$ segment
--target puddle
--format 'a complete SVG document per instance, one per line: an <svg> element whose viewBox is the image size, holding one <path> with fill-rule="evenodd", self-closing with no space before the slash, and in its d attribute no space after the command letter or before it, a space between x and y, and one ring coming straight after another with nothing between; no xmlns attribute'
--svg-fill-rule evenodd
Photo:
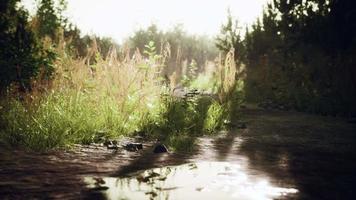
<svg viewBox="0 0 356 200"><path fill-rule="evenodd" d="M125 177L116 178L110 177L101 178L89 177L84 178L84 181L91 190L97 194L100 193L105 199L243 199L247 200L264 199L281 199L293 197L299 192L294 188L284 188L273 185L267 177L254 173L248 173L240 165L223 162L199 162L201 163L186 164L182 165L151 169L130 174Z"/></svg>

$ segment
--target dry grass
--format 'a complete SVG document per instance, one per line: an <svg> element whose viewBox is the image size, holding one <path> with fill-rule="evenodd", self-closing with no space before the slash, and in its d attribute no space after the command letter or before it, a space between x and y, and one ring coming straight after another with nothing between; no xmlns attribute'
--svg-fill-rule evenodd
<svg viewBox="0 0 356 200"><path fill-rule="evenodd" d="M25 95L23 100L18 100L11 97L3 100L0 108L2 112L0 116L1 135L0 139L11 145L18 145L37 150L43 150L70 145L76 143L86 143L97 142L107 138L117 137L144 130L146 136L150 136L163 138L174 145L187 144L192 143L176 139L180 137L192 139L194 135L213 131L220 128L227 115L227 102L233 95L236 86L235 79L236 67L232 59L233 55L229 54L223 65L219 65L218 78L214 77L219 88L220 103L212 99L203 99L197 98L192 101L188 101L170 96L170 92L179 82L180 68L169 77L165 77L162 72L170 53L168 44L161 55L157 55L152 44L148 45L144 56L138 51L131 55L128 49L122 49L118 55L115 48L111 50L106 58L102 58L94 41L87 56L82 59L74 59L66 54L64 42L57 49L58 59L56 65L56 73L52 81L46 81L40 78L34 82L33 90Z"/></svg>

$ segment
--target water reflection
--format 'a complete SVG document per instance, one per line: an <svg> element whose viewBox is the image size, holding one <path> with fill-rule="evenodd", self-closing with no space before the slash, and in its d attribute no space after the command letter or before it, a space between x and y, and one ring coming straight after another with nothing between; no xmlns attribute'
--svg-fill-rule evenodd
<svg viewBox="0 0 356 200"><path fill-rule="evenodd" d="M100 190L105 198L110 199L247 199L245 200L286 198L295 195L298 191L293 188L288 188L278 187L272 184L268 178L261 175L246 172L240 165L223 162L200 162L202 163L187 164L176 166L158 168L137 172L126 177L118 178L109 177L105 178L98 178L88 177L84 180L92 190L98 191Z"/></svg>

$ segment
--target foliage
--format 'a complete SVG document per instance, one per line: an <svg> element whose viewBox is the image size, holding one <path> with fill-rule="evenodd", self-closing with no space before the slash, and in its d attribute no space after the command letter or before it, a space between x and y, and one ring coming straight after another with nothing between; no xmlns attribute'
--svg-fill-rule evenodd
<svg viewBox="0 0 356 200"><path fill-rule="evenodd" d="M145 29L138 29L126 42L129 46L132 52L136 51L137 49L143 53L146 44L150 41L153 41L157 47L156 52L161 55L163 51L169 53L169 59L167 59L162 73L170 77L174 72L178 80L186 79L190 77L189 73L186 69L191 62L196 68L196 72L202 72L207 61L212 60L217 56L217 50L212 40L205 36L197 36L186 33L181 25L177 25L170 30L164 32L158 29L159 28L154 24ZM169 48L169 52L165 51Z"/></svg>
<svg viewBox="0 0 356 200"><path fill-rule="evenodd" d="M12 83L17 84L22 91L26 90L30 88L31 78L37 76L42 71L49 76L53 70L53 62L55 58L54 52L49 49L45 50L42 45L37 39L28 25L28 13L22 8L17 8L18 0L7 0L1 4L0 21L0 78L0 92L8 88Z"/></svg>
<svg viewBox="0 0 356 200"><path fill-rule="evenodd" d="M187 86L186 87L191 85L193 80L195 80L197 77L197 70L198 70L196 61L193 59L189 65L187 70L186 74L182 76L182 78L181 82L183 86Z"/></svg>
<svg viewBox="0 0 356 200"><path fill-rule="evenodd" d="M356 74L355 62L352 58L355 52L356 28L353 24L356 17L355 7L351 1L338 1L334 0L328 1L315 0L299 1L274 0L266 7L262 19L256 22L252 29L245 36L247 73L246 90L248 99L254 101L261 101L266 98L278 103L304 111L335 115L351 115L356 113L355 103L356 99L356 84L355 80Z"/></svg>
<svg viewBox="0 0 356 200"><path fill-rule="evenodd" d="M57 1L58 5L56 5L54 0L40 0L37 12L35 18L37 21L37 25L36 29L40 38L47 36L51 38L53 40L57 38L57 35L60 28L66 28L67 22L68 21L62 14L63 12L66 8L66 2L65 0L61 0Z"/></svg>
<svg viewBox="0 0 356 200"><path fill-rule="evenodd" d="M139 30L130 40L130 46L121 48L111 39L87 35L82 37L78 28L70 24L62 14L66 6L65 1L41 0L36 15L29 20L27 12L17 6L17 0L7 0L0 8L0 40L1 88L2 96L0 100L0 141L15 147L22 147L38 151L70 146L77 143L101 142L109 138L117 138L125 135L140 134L148 138L163 140L175 150L191 150L197 136L204 134L210 134L223 127L223 122L232 116L228 110L237 105L234 97L237 90L236 75L233 54L226 54L231 57L224 63L215 64L211 61L217 52L209 38L187 35L179 25L167 33L160 31L153 25L146 30ZM186 77L186 87L202 88L202 80L211 80L213 84L204 85L210 92L208 96L180 97L174 96L174 74ZM204 78L203 71L209 78Z"/></svg>
<svg viewBox="0 0 356 200"><path fill-rule="evenodd" d="M98 141L101 137L108 137L117 136L134 132L146 119L148 112L155 113L153 108L156 106L161 90L155 81L156 69L151 63L142 59L138 53L135 59L128 58L124 61L120 61L113 55L110 60L101 59L99 54L96 64L88 66L84 60L75 60L69 57L62 57L62 62L58 64L57 75L53 81L52 88L48 94L38 94L35 90L28 95L33 97L24 102L20 102L15 99L7 99L10 105L2 106L7 109L2 111L3 130L3 136L16 144L34 149L46 149L76 143L86 143ZM150 65L143 69L138 66Z"/></svg>
<svg viewBox="0 0 356 200"><path fill-rule="evenodd" d="M191 99L183 99L171 96L168 90L160 83L160 72L165 57L154 53L155 47L153 41L146 46L147 59L137 51L133 57L126 53L117 57L113 49L105 59L101 58L100 54L96 53L97 57L96 62L91 64L82 59L74 59L63 53L58 52L62 61L57 63L56 74L50 88L44 93L34 89L26 95L23 102L9 96L1 101L1 112L0 119L1 135L0 139L6 143L15 146L19 146L34 150L44 150L71 145L77 143L86 143L99 142L109 138L113 138L138 133L148 138L156 138L166 141L174 150L190 150L187 146L193 144L196 136L206 133L212 133L222 127L222 123L226 118L226 110L222 104L210 97L195 97Z"/></svg>
<svg viewBox="0 0 356 200"><path fill-rule="evenodd" d="M241 34L239 25L237 20L235 20L234 21L229 8L228 12L226 25L224 23L221 28L220 33L216 38L216 43L215 43L218 49L226 54L232 49L234 49L234 60L239 62L243 57L244 51L244 47L242 43Z"/></svg>
<svg viewBox="0 0 356 200"><path fill-rule="evenodd" d="M204 129L208 132L213 132L222 128L223 127L223 123L226 119L228 115L227 110L229 110L225 107L224 107L216 101L214 101L209 107L209 108L207 111L206 120L205 118L204 125Z"/></svg>
<svg viewBox="0 0 356 200"><path fill-rule="evenodd" d="M189 85L192 88L197 89L201 91L204 91L209 93L214 94L217 92L217 76L216 78L215 74L199 74L196 79L192 80Z"/></svg>

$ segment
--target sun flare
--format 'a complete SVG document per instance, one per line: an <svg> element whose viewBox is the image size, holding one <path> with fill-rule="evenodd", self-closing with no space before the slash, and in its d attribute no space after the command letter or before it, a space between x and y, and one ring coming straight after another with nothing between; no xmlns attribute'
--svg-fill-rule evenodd
<svg viewBox="0 0 356 200"><path fill-rule="evenodd" d="M182 24L187 32L195 34L203 34L211 36L215 36L218 32L222 23L226 20L227 10L230 9L233 16L240 21L241 26L249 25L255 21L257 17L261 15L263 7L267 0L196 0L192 1L186 0L155 0L151 1L143 0L132 0L128 1L108 0L99 1L95 0L69 0L67 14L72 22L77 25L84 34L91 33L101 36L106 36L114 38L119 42L139 28L144 28L153 23L158 25L160 29L166 30L177 24ZM34 0L23 0L25 7L31 10L35 10Z"/></svg>

